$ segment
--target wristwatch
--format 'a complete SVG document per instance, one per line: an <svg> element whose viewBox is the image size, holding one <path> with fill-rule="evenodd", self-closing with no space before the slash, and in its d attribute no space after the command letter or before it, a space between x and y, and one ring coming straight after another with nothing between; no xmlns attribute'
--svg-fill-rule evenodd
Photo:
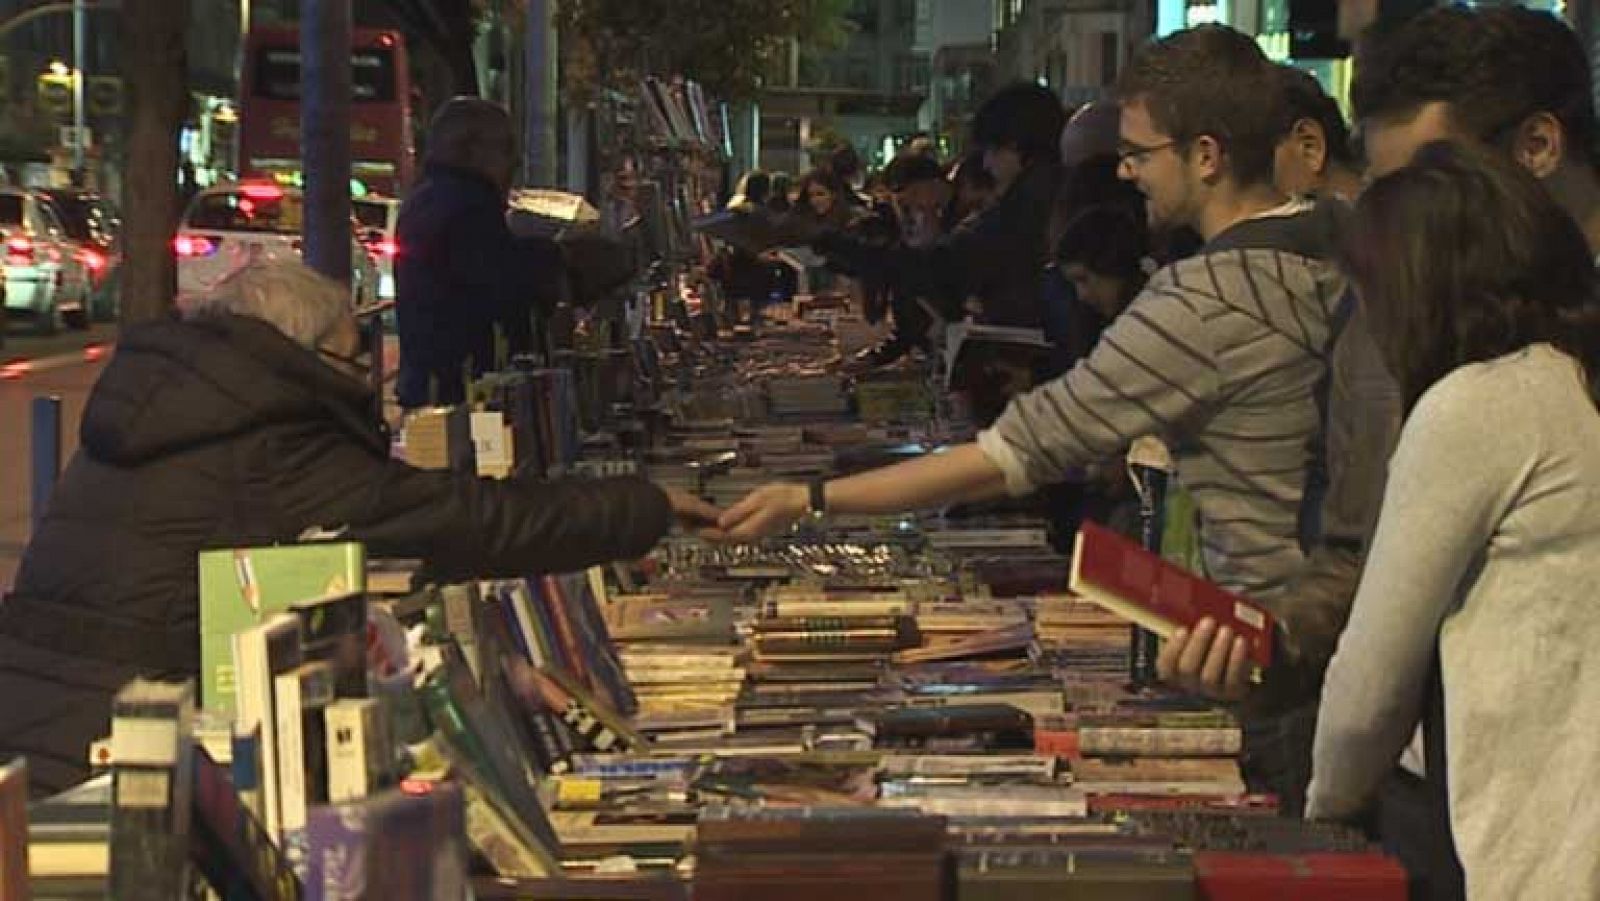
<svg viewBox="0 0 1600 901"><path fill-rule="evenodd" d="M809 481L807 487L808 491L807 514L812 520L821 520L827 515L826 492L827 479L823 478L817 478Z"/></svg>

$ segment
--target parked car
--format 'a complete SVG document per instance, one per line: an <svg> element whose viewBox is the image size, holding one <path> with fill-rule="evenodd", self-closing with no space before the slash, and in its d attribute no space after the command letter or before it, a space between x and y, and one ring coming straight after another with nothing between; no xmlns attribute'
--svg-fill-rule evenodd
<svg viewBox="0 0 1600 901"><path fill-rule="evenodd" d="M394 262L399 250L396 240L396 228L401 201L397 199L373 195L354 199L353 206L358 225L358 233L361 241L373 259L378 273L378 285L377 296L380 301L391 301L395 299Z"/></svg>
<svg viewBox="0 0 1600 901"><path fill-rule="evenodd" d="M54 334L64 325L86 329L88 321L89 278L77 245L68 237L68 233L46 195L30 190L8 187L0 189L0 233L4 234L5 302L8 321L29 320L36 334Z"/></svg>
<svg viewBox="0 0 1600 901"><path fill-rule="evenodd" d="M300 190L271 183L244 182L217 186L201 191L190 201L172 245L177 259L179 293L201 292L214 286L224 275L255 258L300 258L304 200ZM352 304L360 308L376 302L377 273L367 251L356 239L352 221L351 240L352 270Z"/></svg>
<svg viewBox="0 0 1600 901"><path fill-rule="evenodd" d="M79 257L85 267L90 283L89 316L92 321L113 321L119 308L122 254L120 213L107 197L93 191L69 188L45 190L68 235L79 246Z"/></svg>

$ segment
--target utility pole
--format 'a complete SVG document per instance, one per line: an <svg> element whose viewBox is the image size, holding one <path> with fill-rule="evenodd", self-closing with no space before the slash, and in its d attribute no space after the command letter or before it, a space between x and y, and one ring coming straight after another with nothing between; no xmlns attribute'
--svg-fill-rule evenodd
<svg viewBox="0 0 1600 901"><path fill-rule="evenodd" d="M85 148L86 122L85 91L87 56L87 15L86 0L73 0L74 57L73 84L73 103L76 140L74 141L71 179L73 186L82 187L85 183Z"/></svg>
<svg viewBox="0 0 1600 901"><path fill-rule="evenodd" d="M351 176L350 128L352 0L301 0L301 103L302 167L304 182L303 256L306 264L322 274L347 284L351 283L352 248L350 184Z"/></svg>
<svg viewBox="0 0 1600 901"><path fill-rule="evenodd" d="M556 120L558 67L557 62L558 45L554 17L556 0L527 0L525 37L526 107L524 154L524 177L530 184L541 187L553 187L556 177Z"/></svg>

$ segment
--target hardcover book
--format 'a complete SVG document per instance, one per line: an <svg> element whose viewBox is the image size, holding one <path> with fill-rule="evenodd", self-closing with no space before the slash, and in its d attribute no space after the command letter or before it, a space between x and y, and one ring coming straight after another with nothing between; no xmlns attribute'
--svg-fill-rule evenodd
<svg viewBox="0 0 1600 901"><path fill-rule="evenodd" d="M1165 638L1171 638L1179 628L1192 628L1207 616L1247 640L1250 660L1263 669L1272 664L1274 620L1265 609L1177 566L1104 527L1086 521L1078 532L1073 555L1071 589L1076 593Z"/></svg>
<svg viewBox="0 0 1600 901"><path fill-rule="evenodd" d="M167 683L134 679L115 696L112 721L113 799L110 839L110 895L120 901L167 901L187 895L191 886L190 829L193 813L193 737L194 697L191 683Z"/></svg>

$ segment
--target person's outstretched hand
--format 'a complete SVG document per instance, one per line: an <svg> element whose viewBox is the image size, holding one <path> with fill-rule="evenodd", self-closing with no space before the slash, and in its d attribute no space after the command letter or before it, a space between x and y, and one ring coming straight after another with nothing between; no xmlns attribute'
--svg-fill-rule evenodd
<svg viewBox="0 0 1600 901"><path fill-rule="evenodd" d="M731 541L754 542L786 531L805 514L808 504L808 488L804 485L793 483L772 483L756 489L724 512L718 520L718 525Z"/></svg>
<svg viewBox="0 0 1600 901"><path fill-rule="evenodd" d="M719 518L724 512L700 498L680 489L672 488L663 488L666 494L678 525L685 530L691 532L708 541L725 541L726 537L718 525Z"/></svg>

